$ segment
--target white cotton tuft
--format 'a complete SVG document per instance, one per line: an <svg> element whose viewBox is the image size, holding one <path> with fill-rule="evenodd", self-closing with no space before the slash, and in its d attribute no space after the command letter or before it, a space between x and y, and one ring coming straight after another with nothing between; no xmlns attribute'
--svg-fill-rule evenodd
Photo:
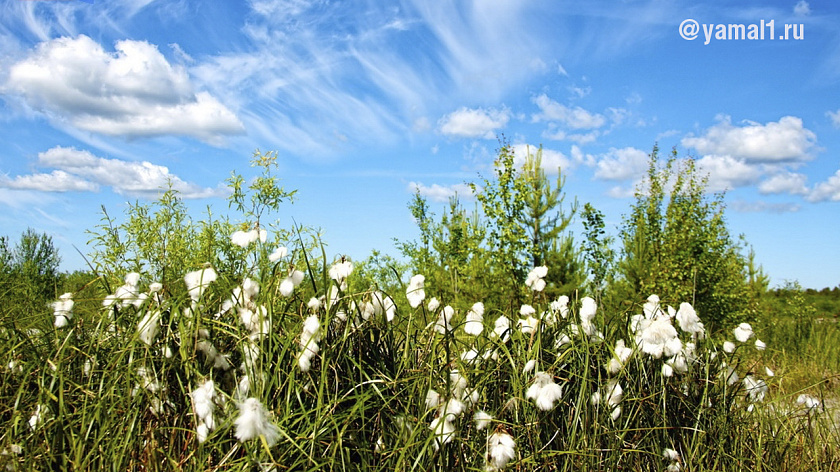
<svg viewBox="0 0 840 472"><path fill-rule="evenodd" d="M434 327L435 331L440 334L445 334L452 330L451 321L455 313L455 311L451 306L447 305L443 309L439 315Z"/></svg>
<svg viewBox="0 0 840 472"><path fill-rule="evenodd" d="M52 306L54 310L55 324L56 328L61 328L67 326L73 315L72 310L75 302L72 299L73 293L65 293L60 296L58 301L53 302Z"/></svg>
<svg viewBox="0 0 840 472"><path fill-rule="evenodd" d="M150 346L154 343L154 340L158 333L160 326L160 320L161 314L159 310L147 310L138 325L138 331L140 340L147 345Z"/></svg>
<svg viewBox="0 0 840 472"><path fill-rule="evenodd" d="M425 292L424 288L425 276L419 274L412 276L406 289L406 294L409 304L412 308L416 308L421 305L425 298Z"/></svg>
<svg viewBox="0 0 840 472"><path fill-rule="evenodd" d="M269 261L273 263L287 256L288 252L287 248L284 246L278 246L269 256Z"/></svg>
<svg viewBox="0 0 840 472"><path fill-rule="evenodd" d="M217 275L215 271L212 267L201 269L187 273L184 278L190 296L193 301L197 301L200 299L207 287L217 279Z"/></svg>
<svg viewBox="0 0 840 472"><path fill-rule="evenodd" d="M508 463L516 457L515 450L516 445L512 436L505 432L499 432L497 431L488 438L486 470L491 471L497 471L506 467Z"/></svg>
<svg viewBox="0 0 840 472"><path fill-rule="evenodd" d="M551 375L545 372L536 372L534 381L530 387L526 390L526 398L534 400L536 405L540 410L547 411L551 410L554 406L554 402L562 396L562 387L555 383Z"/></svg>
<svg viewBox="0 0 840 472"><path fill-rule="evenodd" d="M753 331L751 327L748 323L742 323L732 331L735 337L739 342L743 343L750 339L754 335Z"/></svg>
<svg viewBox="0 0 840 472"><path fill-rule="evenodd" d="M429 311L434 312L440 307L440 303L434 296L428 303L427 307Z"/></svg>
<svg viewBox="0 0 840 472"><path fill-rule="evenodd" d="M468 334L477 336L483 331L484 327L483 323L484 305L482 302L476 302L467 313L464 328L464 332Z"/></svg>
<svg viewBox="0 0 840 472"><path fill-rule="evenodd" d="M755 344L756 349L760 351L764 351L766 348L766 344L762 341L758 339L756 339Z"/></svg>
<svg viewBox="0 0 840 472"><path fill-rule="evenodd" d="M342 259L331 266L328 272L331 279L339 283L342 283L352 273L353 269L353 265L351 261L342 258Z"/></svg>
<svg viewBox="0 0 840 472"><path fill-rule="evenodd" d="M253 397L247 399L238 405L239 410L239 414L235 422L236 431L235 436L241 443L258 437L263 435L269 446L273 446L278 440L280 435L280 431L279 427L270 422L268 412L260 401Z"/></svg>
<svg viewBox="0 0 840 472"><path fill-rule="evenodd" d="M499 338L503 342L508 342L511 327L510 325L510 321L505 315L500 315L496 320L494 324L494 330L491 334L491 338Z"/></svg>
<svg viewBox="0 0 840 472"><path fill-rule="evenodd" d="M482 410L480 410L474 414L473 418L475 422L476 428L479 432L484 429L490 424L490 422L494 419L492 415Z"/></svg>
<svg viewBox="0 0 840 472"><path fill-rule="evenodd" d="M725 341L723 345L723 348L724 352L732 354L735 351L736 347L734 343L730 341Z"/></svg>

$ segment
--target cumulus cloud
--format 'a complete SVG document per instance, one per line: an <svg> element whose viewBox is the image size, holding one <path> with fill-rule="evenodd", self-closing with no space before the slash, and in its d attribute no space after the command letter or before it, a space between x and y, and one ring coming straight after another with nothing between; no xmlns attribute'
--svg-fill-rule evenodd
<svg viewBox="0 0 840 472"><path fill-rule="evenodd" d="M595 171L594 175L597 179L616 181L635 180L644 176L648 169L649 161L648 153L632 147L626 147L621 149L611 148L608 152L596 157L594 161Z"/></svg>
<svg viewBox="0 0 840 472"><path fill-rule="evenodd" d="M711 191L723 191L753 184L758 181L762 174L761 170L755 166L749 164L741 159L737 159L728 155L706 155L695 162L701 174L708 174L708 189Z"/></svg>
<svg viewBox="0 0 840 472"><path fill-rule="evenodd" d="M796 16L808 16L811 12L810 7L807 1L803 0L799 0L795 5L793 11Z"/></svg>
<svg viewBox="0 0 840 472"><path fill-rule="evenodd" d="M840 110L839 108L836 112L829 111L825 114L831 119L831 121L834 127L839 128L840 128Z"/></svg>
<svg viewBox="0 0 840 472"><path fill-rule="evenodd" d="M447 186L443 186L438 184L433 184L430 186L411 181L408 186L408 190L413 193L417 192L421 195L433 201L440 202L448 201L452 197L470 198L474 195L469 185L462 183L455 184Z"/></svg>
<svg viewBox="0 0 840 472"><path fill-rule="evenodd" d="M556 101L551 99L546 94L541 94L532 100L539 108L540 112L532 115L532 122L554 122L564 127L576 130L600 128L606 124L606 118L600 114L590 112L578 106L570 107L563 105Z"/></svg>
<svg viewBox="0 0 840 472"><path fill-rule="evenodd" d="M225 191L219 188L205 188L186 182L170 172L167 167L156 165L146 161L135 162L97 157L88 151L58 146L38 154L38 166L55 169L50 172L0 178L0 187L18 190L30 190L46 192L99 191L101 187L110 187L118 194L142 197L155 197L171 185L184 198L207 198L223 195Z"/></svg>
<svg viewBox="0 0 840 472"><path fill-rule="evenodd" d="M759 192L763 194L782 194L805 195L810 191L806 185L807 179L806 175L785 171L771 176L759 184Z"/></svg>
<svg viewBox="0 0 840 472"><path fill-rule="evenodd" d="M510 118L510 114L509 110L505 109L500 110L479 108L473 109L463 107L443 117L439 121L439 128L441 133L449 136L458 137L492 139L496 136L496 132L507 124Z"/></svg>
<svg viewBox="0 0 840 472"><path fill-rule="evenodd" d="M734 211L742 213L785 213L796 212L800 210L802 206L792 203L774 203L762 201L753 201L735 200L730 206Z"/></svg>
<svg viewBox="0 0 840 472"><path fill-rule="evenodd" d="M207 92L195 92L185 68L170 64L155 46L143 41L123 40L115 43L115 52L107 52L96 42L87 36L81 35L75 38L63 37L40 43L28 57L11 66L4 90L22 96L29 106L46 114L52 119L62 121L82 130L115 136L138 137L173 135L189 136L214 144L219 144L224 136L243 133L244 127L235 114Z"/></svg>
<svg viewBox="0 0 840 472"><path fill-rule="evenodd" d="M816 185L806 197L810 202L835 201L840 201L840 169L835 174L828 178L827 180Z"/></svg>
<svg viewBox="0 0 840 472"><path fill-rule="evenodd" d="M543 148L541 159L541 166L547 175L558 175L558 167L565 172L573 167L573 161L569 159L566 155L559 151ZM523 165L528 154L536 155L540 147L527 144L517 144L512 146L514 153L514 163L518 168Z"/></svg>
<svg viewBox="0 0 840 472"><path fill-rule="evenodd" d="M684 146L694 148L702 154L728 156L750 162L791 162L810 160L810 152L816 143L816 134L804 127L801 118L790 116L783 117L777 122L769 122L764 125L747 120L743 126L734 126L728 116L718 117L718 123L711 127L701 136L687 136L681 141Z"/></svg>

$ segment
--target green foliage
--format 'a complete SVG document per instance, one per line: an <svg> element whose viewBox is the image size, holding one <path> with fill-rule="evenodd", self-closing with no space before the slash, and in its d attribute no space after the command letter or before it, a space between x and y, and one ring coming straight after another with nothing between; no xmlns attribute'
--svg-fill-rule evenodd
<svg viewBox="0 0 840 472"><path fill-rule="evenodd" d="M608 284L614 280L613 271L615 260L615 252L612 248L613 237L606 235L605 231L604 214L589 203L585 203L582 216L585 237L582 247L588 271L591 278L589 282L589 288L596 300L600 301Z"/></svg>
<svg viewBox="0 0 840 472"><path fill-rule="evenodd" d="M494 179L484 179L480 187L474 183L469 183L480 204L483 214L488 222L487 244L492 250L488 254L495 269L499 271L500 287L512 295L511 306L519 305L522 300L520 284L524 278L531 261L524 259L530 244L525 235L526 231L521 222L525 216L526 205L527 181L519 177L514 162L515 157L513 149L509 144L502 142L498 155L494 163ZM542 240L538 235L532 239Z"/></svg>
<svg viewBox="0 0 840 472"><path fill-rule="evenodd" d="M242 175L234 173L228 181L230 191L229 205L241 214L244 220L236 225L226 217L217 218L208 207L205 219L194 221L191 217L185 203L176 190L169 188L154 202L129 204L124 222L118 223L103 206L101 223L89 232L93 249L90 255L93 270L117 282L128 272L143 272L153 281L161 282L167 287L180 283L186 273L209 263L232 279L239 279L253 270L271 270L268 263L269 250L265 247L253 254L231 242L231 236L235 230L262 230L273 225L264 221L271 213L279 210L281 204L292 199L295 191L287 191L278 185L279 180L272 172L277 168L275 151L263 154L256 150L251 165L260 168L260 175L248 184ZM274 241L287 242L297 238L292 232L275 227Z"/></svg>
<svg viewBox="0 0 840 472"><path fill-rule="evenodd" d="M710 200L706 196L706 178L699 176L692 159L677 159L676 149L660 166L658 148L654 147L650 157L648 176L643 186L637 190L634 204L629 215L625 219L621 235L623 243L623 258L619 265L625 290L637 297L657 294L664 300L690 300L714 329L727 326L735 320L754 315L747 290L744 258L730 236L725 224L722 194Z"/></svg>
<svg viewBox="0 0 840 472"><path fill-rule="evenodd" d="M35 315L43 311L58 295L60 275L58 271L60 256L52 241L52 237L44 233L39 233L29 228L21 234L17 243L12 248L8 237L0 237L0 299L13 301L4 305L4 315L23 326L27 326L35 322Z"/></svg>

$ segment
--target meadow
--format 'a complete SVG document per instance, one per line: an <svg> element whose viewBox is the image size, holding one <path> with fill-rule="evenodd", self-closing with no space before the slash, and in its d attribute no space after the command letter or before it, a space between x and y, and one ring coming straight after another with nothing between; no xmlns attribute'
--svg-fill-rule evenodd
<svg viewBox="0 0 840 472"><path fill-rule="evenodd" d="M103 224L90 232L95 249L88 271L65 277L47 305L26 298L32 286L20 277L2 279L3 316L0 337L0 465L8 470L367 470L806 471L840 469L840 425L836 414L840 340L836 319L818 314L795 287L777 296L765 290L738 316L713 316L698 308L703 302L695 281L693 298L678 298L679 290L638 294L621 288L621 281L593 272L574 290L556 283L556 275L570 268L524 260L520 272L498 269L470 272L469 266L492 258L487 254L440 267L419 256L406 265L379 254L357 263L341 255L328 255L315 233L300 227L284 229L262 223L294 194L281 189L270 172L271 157L256 153L254 163L265 171L255 180L231 177L231 206L241 214L241 222L209 217L193 224L172 192L153 205L133 205L122 223L103 213ZM501 231L484 241L504 254L492 237L518 239ZM423 245L405 245L416 256ZM619 264L605 266L618 274Z"/></svg>

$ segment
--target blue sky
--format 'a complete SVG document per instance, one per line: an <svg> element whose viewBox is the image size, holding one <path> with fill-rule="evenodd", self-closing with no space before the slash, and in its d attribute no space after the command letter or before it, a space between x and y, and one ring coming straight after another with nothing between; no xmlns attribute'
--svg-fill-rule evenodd
<svg viewBox="0 0 840 472"><path fill-rule="evenodd" d="M322 228L329 252L362 259L375 249L394 254L393 240L417 237L407 206L415 188L428 197L439 214L447 198L457 192L473 205L464 183L489 174L501 133L522 153L526 146L543 146L547 172L563 167L567 194L604 211L610 231L616 234L653 145L696 158L715 191L726 190L727 217L732 234L743 234L776 285L795 280L814 289L840 284L840 44L840 7L831 2L684 2L662 1L582 2L491 0L457 1L357 1L259 0L238 2L152 1L7 0L0 7L0 175L0 233L16 238L27 226L52 235L69 270L83 267L73 245L86 252L87 230L99 221L101 204L118 216L130 201L149 201L170 178L199 217L208 204L218 213L226 211L224 181L233 169L250 177L249 158L255 149L278 151L283 185L299 190L297 201L277 215L282 226L296 222ZM706 38L716 24L759 25L764 21L765 40ZM680 24L694 18L701 28L696 40L680 37ZM769 39L771 20L776 38L791 24L801 39Z"/></svg>

